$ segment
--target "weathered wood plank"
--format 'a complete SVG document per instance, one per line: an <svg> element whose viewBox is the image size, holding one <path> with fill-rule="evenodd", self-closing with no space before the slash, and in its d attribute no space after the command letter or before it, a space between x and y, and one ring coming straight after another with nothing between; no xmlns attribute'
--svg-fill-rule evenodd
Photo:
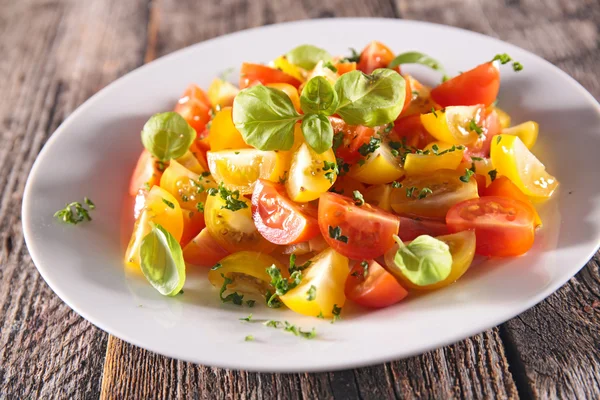
<svg viewBox="0 0 600 400"><path fill-rule="evenodd" d="M146 0L126 1L97 1L93 2L63 1L51 2L30 0L17 2L0 0L0 91L3 95L0 101L0 237L2 245L0 249L0 398L93 398L99 396L102 366L105 354L107 335L78 316L50 290L34 267L24 245L20 214L22 195L26 178L34 160L46 140L68 113L100 88L141 63L146 25Z"/></svg>
<svg viewBox="0 0 600 400"><path fill-rule="evenodd" d="M497 330L492 330L458 344L407 360L362 369L316 374L266 374L237 372L180 362L161 357L111 337L108 343L102 390L102 398L148 397L177 395L186 398L306 398L377 399L398 397L409 398L517 398L516 386L508 370L508 366ZM398 16L395 5L385 1L317 1L313 0L272 2L266 1L226 1L220 5L177 0L155 0L152 5L150 24L155 32L146 51L148 60L202 40L249 27L297 19L338 16Z"/></svg>
<svg viewBox="0 0 600 400"><path fill-rule="evenodd" d="M598 254L574 279L539 305L504 324L501 329L509 360L521 394L528 397L543 398L598 398L600 394L600 350L597 345L600 340L600 324L599 313L600 299ZM596 1L559 0L487 1L475 0L447 2L441 9L437 0L413 2L400 0L398 6L405 18L452 24L494 36L520 46L545 58L570 74L600 100L600 77L597 66L600 61L600 3Z"/></svg>

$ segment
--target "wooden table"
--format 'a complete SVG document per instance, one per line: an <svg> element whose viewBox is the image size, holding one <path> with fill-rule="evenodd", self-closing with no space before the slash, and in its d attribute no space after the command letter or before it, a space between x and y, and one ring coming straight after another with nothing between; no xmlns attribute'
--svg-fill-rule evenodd
<svg viewBox="0 0 600 400"><path fill-rule="evenodd" d="M329 373L288 375L238 372L189 364L159 356L126 343L98 329L70 310L46 285L32 263L24 243L20 215L23 188L32 163L49 136L73 110L102 87L144 63L191 44L245 28L291 20L328 17L367 16L414 19L454 25L501 38L541 55L576 78L598 99L600 95L600 2L596 0L286 0L282 1L252 0L195 1L183 0L0 0L0 191L0 398L236 398L301 398L380 399L398 397L445 398L600 398L600 295L598 254L577 276L541 304L498 327L451 346L413 358L366 368Z"/></svg>

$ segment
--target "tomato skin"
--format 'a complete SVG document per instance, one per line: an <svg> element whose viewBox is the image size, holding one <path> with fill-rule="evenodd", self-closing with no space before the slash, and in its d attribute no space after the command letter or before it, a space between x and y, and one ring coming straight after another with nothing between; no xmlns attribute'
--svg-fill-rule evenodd
<svg viewBox="0 0 600 400"><path fill-rule="evenodd" d="M136 196L140 188L149 190L152 186L159 184L164 169L164 165L161 166L158 160L154 158L148 150L144 149L138 160L130 181L129 188L129 194L132 196ZM146 188L146 184L149 186Z"/></svg>
<svg viewBox="0 0 600 400"><path fill-rule="evenodd" d="M364 144L369 143L371 137L375 134L375 130L373 128L362 126L351 126L349 125L339 117L328 117L331 123L335 134L342 133L343 135L343 140L341 146L337 148L336 155L344 160L348 164L352 165L357 163L362 157L358 150Z"/></svg>
<svg viewBox="0 0 600 400"><path fill-rule="evenodd" d="M477 187L478 193L480 197L484 195L485 191L486 191L487 179L484 175L479 174L475 174L472 178L473 180L474 178L477 183Z"/></svg>
<svg viewBox="0 0 600 400"><path fill-rule="evenodd" d="M180 114L196 131L198 137L202 137L202 136L207 124L210 120L212 107L210 101L204 91L195 84L191 84L186 90L175 106L174 111Z"/></svg>
<svg viewBox="0 0 600 400"><path fill-rule="evenodd" d="M321 195L318 210L318 219L321 232L328 244L335 250L346 257L359 260L373 259L385 253L394 243L392 236L398 232L400 222L396 216L381 209L370 205L366 203L361 206L355 206L353 199L329 192ZM330 234L330 229L341 228L341 235L347 237L347 242L332 238Z"/></svg>
<svg viewBox="0 0 600 400"><path fill-rule="evenodd" d="M200 212L196 211L191 211L182 209L183 221L183 231L182 236L180 240L182 247L186 245L195 237L205 228L205 223L204 214Z"/></svg>
<svg viewBox="0 0 600 400"><path fill-rule="evenodd" d="M287 198L285 186L261 179L255 185L252 197L252 213L257 230L264 238L273 243L281 245L295 244L309 240L320 234L318 222L315 216L317 211L314 206L307 204L304 209Z"/></svg>
<svg viewBox="0 0 600 400"><path fill-rule="evenodd" d="M261 64L243 63L241 67L239 85L240 89L243 89L253 85L258 82L264 85L275 83L287 83L297 88L301 85L300 81L292 76L273 68Z"/></svg>
<svg viewBox="0 0 600 400"><path fill-rule="evenodd" d="M183 256L185 261L190 264L211 267L217 263L220 260L230 253L221 247L205 227L201 232L188 243L183 249Z"/></svg>
<svg viewBox="0 0 600 400"><path fill-rule="evenodd" d="M357 63L355 62L347 62L343 63L338 63L334 65L337 69L337 74L340 76L348 72L349 72L353 71L357 69Z"/></svg>
<svg viewBox="0 0 600 400"><path fill-rule="evenodd" d="M401 286L399 282L376 261L372 260L368 262L368 270L366 278L364 276L364 268L358 263L354 266L347 278L345 285L345 294L348 299L362 306L370 308L383 308L397 303L404 299L408 294L407 290Z"/></svg>
<svg viewBox="0 0 600 400"><path fill-rule="evenodd" d="M500 74L498 68L491 62L487 62L442 83L431 91L431 96L435 102L443 107L463 105L468 106L482 104L489 107L494 101L498 94L500 83Z"/></svg>
<svg viewBox="0 0 600 400"><path fill-rule="evenodd" d="M360 55L360 59L357 65L357 69L367 74L371 74L375 69L382 68L386 68L394 58L394 53L385 45L377 41L371 41L363 50ZM395 69L400 73L399 67Z"/></svg>
<svg viewBox="0 0 600 400"><path fill-rule="evenodd" d="M400 225L398 235L402 241L411 241L422 235L428 235L433 237L447 235L449 232L447 225L443 222L424 219L417 219L400 216Z"/></svg>
<svg viewBox="0 0 600 400"><path fill-rule="evenodd" d="M458 232L466 230L474 230L476 235L476 253L485 256L495 256L499 257L516 256L526 253L532 246L534 241L534 216L530 206L526 203L511 198L491 196L463 201L453 206L448 212L446 219L447 225L451 232Z"/></svg>
<svg viewBox="0 0 600 400"><path fill-rule="evenodd" d="M402 138L406 138L406 145L422 149L430 143L436 140L424 127L421 121L420 114L414 114L406 117L398 118L394 123L394 127L393 129L396 134Z"/></svg>

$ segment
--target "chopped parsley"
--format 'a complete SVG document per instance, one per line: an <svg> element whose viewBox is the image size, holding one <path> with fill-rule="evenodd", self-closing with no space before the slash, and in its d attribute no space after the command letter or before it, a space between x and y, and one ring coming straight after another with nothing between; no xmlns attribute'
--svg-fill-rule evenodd
<svg viewBox="0 0 600 400"><path fill-rule="evenodd" d="M364 157L365 157L374 152L380 147L381 143L381 139L374 136L372 136L369 141L368 143L364 143L359 147L358 152Z"/></svg>
<svg viewBox="0 0 600 400"><path fill-rule="evenodd" d="M317 318L324 319L324 316L321 310L320 312L317 316Z"/></svg>
<svg viewBox="0 0 600 400"><path fill-rule="evenodd" d="M288 269L290 274L292 274L297 271L302 271L309 267L312 263L313 262L309 260L305 262L305 263L301 265L297 265L296 262L296 254L291 254L290 257L289 263L289 267Z"/></svg>
<svg viewBox="0 0 600 400"><path fill-rule="evenodd" d="M278 328L281 323L280 321L273 320L269 320L264 323L265 326L274 328Z"/></svg>
<svg viewBox="0 0 600 400"><path fill-rule="evenodd" d="M496 179L497 175L497 170L495 169L488 171L488 175L490 176L491 181L494 181Z"/></svg>
<svg viewBox="0 0 600 400"><path fill-rule="evenodd" d="M337 164L334 162L329 162L325 160L326 161L323 161L324 165L323 170L326 171L330 171L325 173L325 177L331 182L329 183L333 183L337 174L339 174L339 170Z"/></svg>
<svg viewBox="0 0 600 400"><path fill-rule="evenodd" d="M244 340L247 341L254 341L254 339L255 339L253 335L247 335Z"/></svg>
<svg viewBox="0 0 600 400"><path fill-rule="evenodd" d="M223 298L223 293L227 290L227 286L233 282L232 278L227 277L223 274L221 274L224 280L219 294L220 298L223 303L231 302L236 305L243 306L243 296L236 292L234 292L224 297Z"/></svg>
<svg viewBox="0 0 600 400"><path fill-rule="evenodd" d="M198 212L204 212L204 206L205 206L203 202L199 202L196 204L196 208Z"/></svg>
<svg viewBox="0 0 600 400"><path fill-rule="evenodd" d="M502 136L498 135L496 140L496 144L499 144L502 139Z"/></svg>
<svg viewBox="0 0 600 400"><path fill-rule="evenodd" d="M81 203L77 202L73 202L66 205L64 209L59 210L55 212L54 217L65 223L67 223L75 225L81 222L86 221L91 221L92 219L89 214L89 212ZM90 210L94 210L95 206L93 202L85 196L84 203L87 204Z"/></svg>
<svg viewBox="0 0 600 400"><path fill-rule="evenodd" d="M523 70L523 65L519 62L516 61L512 63L513 69L516 72Z"/></svg>
<svg viewBox="0 0 600 400"><path fill-rule="evenodd" d="M240 194L239 190L231 191L226 188L222 182L219 185L218 189L211 188L208 192L212 197L218 193L225 202L225 204L220 208L224 209L228 209L235 212L241 209L248 208L247 204L244 200L240 200Z"/></svg>
<svg viewBox="0 0 600 400"><path fill-rule="evenodd" d="M330 69L332 72L337 73L338 69L330 62L332 61L329 61L324 64L324 67Z"/></svg>
<svg viewBox="0 0 600 400"><path fill-rule="evenodd" d="M247 317L243 318L239 318L239 320L250 322L253 316L252 312L251 315L250 313Z"/></svg>
<svg viewBox="0 0 600 400"><path fill-rule="evenodd" d="M424 188L422 188L418 195L418 199L424 199L428 195L433 193L433 192L430 188L426 187Z"/></svg>
<svg viewBox="0 0 600 400"><path fill-rule="evenodd" d="M174 203L164 198L162 198L162 202L166 204L169 208L174 209L175 207Z"/></svg>
<svg viewBox="0 0 600 400"><path fill-rule="evenodd" d="M469 182L471 178L475 173L475 166L473 162L471 165L471 168L466 168L465 171L465 175L464 175L459 178L462 182L467 183Z"/></svg>
<svg viewBox="0 0 600 400"><path fill-rule="evenodd" d="M311 339L315 337L316 337L316 331L314 327L311 331L304 331L300 328L293 324L288 323L290 322L285 321L285 324L284 331L293 333L295 336L299 336L307 339Z"/></svg>
<svg viewBox="0 0 600 400"><path fill-rule="evenodd" d="M479 135L481 135L483 134L483 130L481 126L477 125L476 121L473 118L469 123L469 130L474 131Z"/></svg>
<svg viewBox="0 0 600 400"><path fill-rule="evenodd" d="M392 188L400 188L402 187L402 183L395 181L394 180L391 184Z"/></svg>
<svg viewBox="0 0 600 400"><path fill-rule="evenodd" d="M389 133L393 129L394 125L393 123L389 123L388 126L387 124L384 130L384 133Z"/></svg>
<svg viewBox="0 0 600 400"><path fill-rule="evenodd" d="M499 60L502 65L506 64L511 61L512 61L512 58L506 53L501 53L503 54L498 54L493 57L492 62L498 60Z"/></svg>
<svg viewBox="0 0 600 400"><path fill-rule="evenodd" d="M438 116L436 112L436 110L432 105L431 111L435 117L436 119Z"/></svg>
<svg viewBox="0 0 600 400"><path fill-rule="evenodd" d="M301 271L295 271L291 273L290 278L284 278L282 275L280 270L274 265L266 269L267 274L271 277L271 284L275 289L275 293L271 294L270 295L267 300L267 305L272 308L271 304L276 300L279 301L278 297L285 294L290 290L298 286L302 279L302 275ZM279 308L277 307L272 307L274 308Z"/></svg>
<svg viewBox="0 0 600 400"><path fill-rule="evenodd" d="M311 285L311 286L307 292L306 291L308 301L312 301L316 299L316 287L313 285Z"/></svg>
<svg viewBox="0 0 600 400"><path fill-rule="evenodd" d="M158 171L163 172L165 171L166 167L165 163L161 161L157 161L156 163L156 167Z"/></svg>
<svg viewBox="0 0 600 400"><path fill-rule="evenodd" d="M213 270L217 270L221 268L222 266L222 264L221 263L217 263L210 269Z"/></svg>
<svg viewBox="0 0 600 400"><path fill-rule="evenodd" d="M471 156L471 159L477 161L483 161L483 158L479 157Z"/></svg>
<svg viewBox="0 0 600 400"><path fill-rule="evenodd" d="M333 307L332 311L333 317L332 323L334 323L336 321L341 320L341 316L340 316L342 309L342 308L337 306L337 304L334 304Z"/></svg>
<svg viewBox="0 0 600 400"><path fill-rule="evenodd" d="M339 176L346 174L350 169L350 165L343 160L342 158L336 157L336 162L338 170L338 175L341 175Z"/></svg>
<svg viewBox="0 0 600 400"><path fill-rule="evenodd" d="M347 57L344 58L339 61L342 63L347 63L354 62L358 63L360 60L360 53L359 53L353 48L349 48L349 49L351 52L351 56Z"/></svg>
<svg viewBox="0 0 600 400"><path fill-rule="evenodd" d="M280 177L279 178L279 183L284 185L287 180L288 175L288 171L285 171L283 175Z"/></svg>
<svg viewBox="0 0 600 400"><path fill-rule="evenodd" d="M208 171L203 171L201 174L202 177L207 177L211 175L212 174Z"/></svg>
<svg viewBox="0 0 600 400"><path fill-rule="evenodd" d="M353 272L352 275L353 276L357 277L361 276L365 279L368 275L368 267L369 265L367 261L365 260L364 260L359 264L363 269L363 271L361 275L358 271Z"/></svg>
<svg viewBox="0 0 600 400"><path fill-rule="evenodd" d="M412 198L415 190L419 189L418 188L413 186L413 187L406 188L406 197L408 198Z"/></svg>
<svg viewBox="0 0 600 400"><path fill-rule="evenodd" d="M246 303L246 305L250 308L254 307L254 306L256 302L255 300L247 300Z"/></svg>
<svg viewBox="0 0 600 400"><path fill-rule="evenodd" d="M340 241L344 243L348 243L348 237L343 235L342 234L341 228L339 226L335 227L329 226L328 229L329 236L334 239Z"/></svg>
<svg viewBox="0 0 600 400"><path fill-rule="evenodd" d="M363 196L360 191L356 190L354 190L353 193L353 197L355 205L360 206L364 205L365 203L364 197Z"/></svg>
<svg viewBox="0 0 600 400"><path fill-rule="evenodd" d="M332 148L334 151L334 152L343 144L344 134L341 132L337 133L335 133L333 139Z"/></svg>

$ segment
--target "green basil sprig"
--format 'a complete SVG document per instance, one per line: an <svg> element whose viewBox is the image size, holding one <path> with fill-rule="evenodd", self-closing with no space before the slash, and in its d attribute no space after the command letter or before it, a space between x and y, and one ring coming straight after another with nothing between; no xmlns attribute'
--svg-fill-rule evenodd
<svg viewBox="0 0 600 400"><path fill-rule="evenodd" d="M317 114L332 115L336 110L339 104L338 95L329 81L321 76L316 76L306 83L302 91L300 98L301 108L305 114L313 113Z"/></svg>
<svg viewBox="0 0 600 400"><path fill-rule="evenodd" d="M409 52L403 53L397 56L389 63L388 68L394 68L402 64L420 64L428 67L434 70L444 73L444 68L438 61L423 53L413 51Z"/></svg>
<svg viewBox="0 0 600 400"><path fill-rule="evenodd" d="M325 63L331 60L332 56L325 50L309 44L305 44L297 47L288 52L286 55L287 60L292 64L296 65L304 69L309 70L313 69L318 62L322 61Z"/></svg>
<svg viewBox="0 0 600 400"><path fill-rule="evenodd" d="M400 269L403 275L414 284L420 286L424 286L434 284L444 280L448 277L451 271L452 263L452 256L448 245L440 240L427 235L422 235L405 245L398 237L394 237L399 246L394 258L394 263L396 267Z"/></svg>
<svg viewBox="0 0 600 400"><path fill-rule="evenodd" d="M261 85L257 85L240 91L234 100L232 116L234 124L248 144L260 150L290 150L294 142L293 130L294 124L303 117L295 109L290 99L283 91Z"/></svg>
<svg viewBox="0 0 600 400"><path fill-rule="evenodd" d="M360 71L352 71L341 76L333 87L328 80L320 76L315 77L306 83L300 98L303 115L298 114L288 96L280 90L259 85L244 89L235 97L233 105L233 123L247 143L261 150L288 150L292 147L294 138L293 129L295 123L302 120L302 131L307 143L318 153L323 153L333 146L333 129L327 116L338 113L347 124L354 125L376 126L388 124L396 119L402 110L405 99L405 81L401 75L391 69L377 69L369 76Z"/></svg>
<svg viewBox="0 0 600 400"><path fill-rule="evenodd" d="M166 112L153 115L146 123L143 128L141 134L142 143L147 150L154 156L162 161L168 161L182 156L186 153L196 137L196 131L187 122L182 116L174 112Z"/></svg>
<svg viewBox="0 0 600 400"><path fill-rule="evenodd" d="M153 224L152 231L144 237L140 248L141 270L152 286L165 296L175 296L180 292L185 282L185 265L180 244L168 231L158 224Z"/></svg>
<svg viewBox="0 0 600 400"><path fill-rule="evenodd" d="M387 124L395 120L402 110L405 99L405 82L403 77L395 71L381 68L374 71L370 76L358 71L348 72L340 77L334 85L339 99L339 106L336 111L347 124L354 125L364 125L370 127Z"/></svg>

